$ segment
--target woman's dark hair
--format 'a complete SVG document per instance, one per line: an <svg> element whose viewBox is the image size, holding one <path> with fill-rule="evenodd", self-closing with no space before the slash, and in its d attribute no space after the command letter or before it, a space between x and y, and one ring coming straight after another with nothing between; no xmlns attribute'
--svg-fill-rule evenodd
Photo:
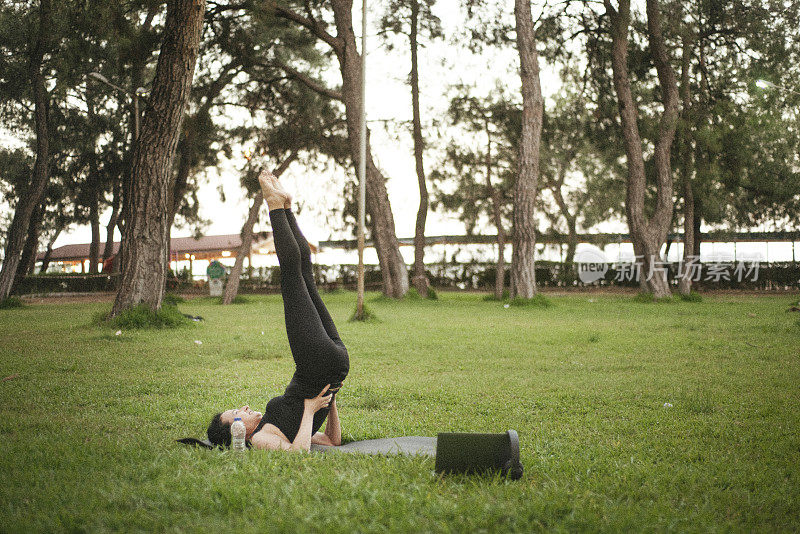
<svg viewBox="0 0 800 534"><path fill-rule="evenodd" d="M231 444L231 423L221 423L221 417L222 413L217 413L212 419L207 429L208 438L211 443L217 446L222 446L229 447Z"/></svg>

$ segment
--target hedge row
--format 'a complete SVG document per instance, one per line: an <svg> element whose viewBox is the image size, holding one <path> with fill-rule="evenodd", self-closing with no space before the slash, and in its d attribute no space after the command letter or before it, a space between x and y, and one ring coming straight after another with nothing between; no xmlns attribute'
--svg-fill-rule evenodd
<svg viewBox="0 0 800 534"><path fill-rule="evenodd" d="M800 288L800 263L784 262L757 265L741 263L703 263L695 274L695 287L699 289L751 289L760 290ZM637 287L638 283L629 267L610 265L602 278L591 284L582 283L574 265L541 261L536 264L536 283L542 287L573 287L602 286ZM16 294L71 292L92 292L115 291L119 274L101 274L91 275L71 274L67 275L34 275L26 277L17 289ZM491 290L495 285L496 267L492 262L429 264L426 270L433 286L441 288ZM315 265L315 277L318 285L326 288L355 287L357 280L357 265ZM276 289L280 284L280 267L260 267L244 273L240 282L240 290L255 292ZM365 285L371 289L381 287L381 274L378 265L365 265ZM168 278L167 289L176 290L205 286L205 282L200 280L190 281L172 276ZM678 264L668 265L670 283L677 285ZM510 284L510 269L506 268L505 284Z"/></svg>

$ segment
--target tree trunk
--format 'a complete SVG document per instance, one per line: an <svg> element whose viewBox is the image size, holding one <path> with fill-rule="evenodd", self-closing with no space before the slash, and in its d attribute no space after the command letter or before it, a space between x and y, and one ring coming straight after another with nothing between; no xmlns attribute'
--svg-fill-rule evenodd
<svg viewBox="0 0 800 534"><path fill-rule="evenodd" d="M418 48L417 38L418 30L418 20L419 4L418 0L411 0L410 42L411 54L411 73L412 111L413 115L412 122L415 161L420 195L420 200L416 219L414 243L415 249L415 257L413 283L420 296L427 297L429 286L429 282L425 272L424 259L425 235L425 227L429 201L423 162L423 142L421 130L419 95L418 60L417 56Z"/></svg>
<svg viewBox="0 0 800 534"><path fill-rule="evenodd" d="M89 253L90 265L89 272L95 274L99 272L100 246L100 232L99 209L99 185L96 179L91 181L93 181L90 204L91 243Z"/></svg>
<svg viewBox="0 0 800 534"><path fill-rule="evenodd" d="M33 91L36 144L36 157L30 183L20 197L7 235L4 259L0 273L0 302L9 297L20 263L22 250L27 239L31 216L41 202L49 177L49 130L48 119L49 97L46 87L46 82L42 67L45 50L45 42L51 30L51 0L41 0L39 12L39 25L37 39L32 48L28 66L28 75Z"/></svg>
<svg viewBox="0 0 800 534"><path fill-rule="evenodd" d="M167 221L168 222L172 164L196 63L205 9L205 0L176 0L168 4L163 41L152 86L152 91L132 159L131 190L130 204L123 239L125 249L120 286L111 314L116 316L123 310L142 303L154 310L161 309L169 252Z"/></svg>
<svg viewBox="0 0 800 534"><path fill-rule="evenodd" d="M572 268L578 240L576 225L576 217L567 217L568 234L567 247L565 260L565 264Z"/></svg>
<svg viewBox="0 0 800 534"><path fill-rule="evenodd" d="M167 223L166 221L167 233L166 238L168 259L167 260L167 266L169 268L171 244L171 232L176 214L180 207L185 193L189 175L192 167L190 149L188 143L184 143L183 147L178 146L178 155L179 159L178 168L175 178L171 182L169 193ZM166 285L166 277L164 282Z"/></svg>
<svg viewBox="0 0 800 534"><path fill-rule="evenodd" d="M566 258L564 259L563 268L571 273L573 266L573 262L578 240L577 235L577 215L572 215L564 197L561 189L564 183L567 170L567 162L571 161L574 157L574 151L567 155L566 162L559 170L559 176L556 182L552 185L551 189L555 200L567 224L568 233ZM565 275L565 281L568 279Z"/></svg>
<svg viewBox="0 0 800 534"><path fill-rule="evenodd" d="M654 151L654 162L657 191L656 206L652 216L648 219L645 214L646 178L642 144L637 123L638 109L632 95L628 69L628 35L630 20L630 0L620 0L619 11L614 10L609 0L603 1L610 16L612 29L612 62L614 85L616 90L628 165L626 208L631 236L637 256L641 256L640 284L657 298L667 297L671 294L666 274L662 269L660 250L668 234L672 218L672 197L673 187L670 160L670 150L676 127L678 112L678 98L677 83L668 59L661 31L658 0L647 0L647 19L649 42L661 89L664 107Z"/></svg>
<svg viewBox="0 0 800 534"><path fill-rule="evenodd" d="M130 145L123 158L123 167L120 210L117 221L117 226L122 237L126 234L125 228L131 217L130 213L133 194L133 154L138 143L137 130L141 133L141 128L136 128L140 122L141 109L142 105L135 105L142 99L136 95L136 90L143 84L144 74L150 55L149 47L142 45L140 41L135 48L135 52L131 60L130 75L131 83L130 90L135 95L129 107L130 111L129 116ZM140 35L145 35L150 32L151 24L155 17L161 10L161 3L155 3L150 6L144 21L139 29ZM123 266L127 264L125 260L126 249L123 237L120 243L114 263L114 272L121 272ZM127 68L123 61L119 67L121 72ZM121 107L125 105L123 100Z"/></svg>
<svg viewBox="0 0 800 534"><path fill-rule="evenodd" d="M494 187L491 180L493 163L492 152L492 140L488 117L484 117L484 125L487 136L486 175L486 181L487 191L492 201L492 209L493 219L497 232L497 242L498 255L496 265L495 298L502 301L504 288L505 270L505 260L504 253L506 237L502 220L502 213L501 208L502 198L500 190Z"/></svg>
<svg viewBox="0 0 800 534"><path fill-rule="evenodd" d="M693 249L693 253L700 261L700 251L702 238L701 229L703 208L702 197L695 199L693 195L693 203L694 207L693 214L693 232L694 238Z"/></svg>
<svg viewBox="0 0 800 534"><path fill-rule="evenodd" d="M11 290L11 294L15 293L19 285L26 276L32 273L35 265L36 257L38 248L42 221L44 215L45 205L39 204L31 216L28 232L15 279Z"/></svg>
<svg viewBox="0 0 800 534"><path fill-rule="evenodd" d="M682 119L680 132L682 168L682 178L684 205L683 271L679 283L679 294L687 296L691 293L692 283L692 272L687 268L693 260L698 260L693 256L694 246L694 198L691 180L692 170L691 128L689 122L689 112L691 104L690 81L690 68L692 53L692 46L691 39L686 37L683 44L681 83Z"/></svg>
<svg viewBox="0 0 800 534"><path fill-rule="evenodd" d="M517 43L520 60L520 73L523 99L522 126L519 153L518 174L514 189L513 216L513 246L511 272L511 297L532 298L536 293L535 266L535 237L536 223L534 215L534 206L538 188L539 166L539 153L541 137L543 110L543 102L539 77L539 68L534 29L529 0L515 0L515 12Z"/></svg>
<svg viewBox="0 0 800 534"><path fill-rule="evenodd" d="M386 296L400 298L407 292L409 285L407 267L400 252L385 178L375 164L372 158L368 130L367 135L366 168L366 207L370 218L372 238L378 256L383 282L383 292ZM358 168L360 126L359 119L363 105L360 94L361 76L361 57L357 50L352 20L352 0L331 0L338 35L335 48L342 76L342 91L345 109L349 145L354 166Z"/></svg>
<svg viewBox="0 0 800 534"><path fill-rule="evenodd" d="M57 224L56 230L53 235L50 239L47 246L46 251L43 258L39 273L41 274L46 272L49 265L50 260L54 243L63 229L63 225Z"/></svg>
<svg viewBox="0 0 800 534"><path fill-rule="evenodd" d="M114 230L119 218L120 194L121 187L119 183L115 183L113 188L112 211L107 225L106 226L106 240L102 257L105 262L113 253L114 235ZM118 257L117 261L113 262L113 265L119 265Z"/></svg>
<svg viewBox="0 0 800 534"><path fill-rule="evenodd" d="M243 268L244 258L249 256L252 244L253 234L253 228L258 218L259 212L264 200L262 192L259 190L256 194L246 220L240 233L241 239L241 245L238 250L234 265L228 277L222 301L223 305L231 304L235 299L238 293L241 273Z"/></svg>
<svg viewBox="0 0 800 534"><path fill-rule="evenodd" d="M190 149L187 141L182 150L179 147L178 154L179 160L178 167L170 195L168 225L169 229L173 226L175 217L180 207L187 188L188 180L192 167L191 163L192 155L189 153Z"/></svg>
<svg viewBox="0 0 800 534"><path fill-rule="evenodd" d="M86 187L88 188L89 218L91 230L91 240L89 252L89 259L90 263L89 272L95 274L99 272L99 250L100 236L99 207L101 180L98 169L96 147L97 135L93 135L90 140L91 144L90 153L86 155L89 157L89 174L86 183ZM94 96L91 83L86 85L86 97L87 113L90 123L96 123L96 117L94 103Z"/></svg>
<svg viewBox="0 0 800 534"><path fill-rule="evenodd" d="M228 277L222 301L222 305L227 305L232 303L238 294L239 283L245 257L249 257L252 245L253 231L254 226L258 219L258 216L264 200L260 187L255 196L247 218L240 233L241 239L241 244L237 253L234 265ZM280 165L273 173L276 177L280 177L283 173L296 158L297 153L293 153L287 158Z"/></svg>

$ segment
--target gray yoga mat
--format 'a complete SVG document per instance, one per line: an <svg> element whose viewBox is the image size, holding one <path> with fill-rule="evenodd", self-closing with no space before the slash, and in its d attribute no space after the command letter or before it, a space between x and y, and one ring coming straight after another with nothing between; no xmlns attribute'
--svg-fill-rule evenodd
<svg viewBox="0 0 800 534"><path fill-rule="evenodd" d="M516 431L509 430L502 434L452 433L439 433L437 437L408 436L367 440L351 442L337 447L312 444L311 451L328 454L409 455L436 458L435 472L440 473L472 473L499 472L515 481L522 477L524 469L520 461L519 437ZM211 449L215 447L206 439L184 438L176 441L186 444L200 446Z"/></svg>
<svg viewBox="0 0 800 534"><path fill-rule="evenodd" d="M311 446L312 451L331 453L350 453L395 455L400 454L415 455L435 457L437 445L437 437L406 436L401 437L376 439L352 442L336 447L313 444Z"/></svg>
<svg viewBox="0 0 800 534"><path fill-rule="evenodd" d="M406 437L385 438L351 442L337 447L312 444L310 451L328 453L350 453L395 455L399 454L418 455L436 457L437 437L404 436ZM176 441L189 445L195 445L210 449L215 448L207 439L183 438Z"/></svg>

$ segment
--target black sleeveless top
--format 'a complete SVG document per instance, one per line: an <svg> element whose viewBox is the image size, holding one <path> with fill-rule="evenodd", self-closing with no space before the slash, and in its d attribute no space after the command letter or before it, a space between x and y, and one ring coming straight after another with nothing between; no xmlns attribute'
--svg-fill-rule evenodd
<svg viewBox="0 0 800 534"><path fill-rule="evenodd" d="M316 384L304 387L300 383L294 376L284 394L273 398L268 401L261 420L253 433L259 432L265 424L271 424L277 427L286 437L290 442L294 441L299 430L304 410L304 400L316 396L326 384L320 386ZM311 434L314 435L322 426L329 412L329 408L324 408L317 411L314 415ZM331 385L332 390L341 386L341 382Z"/></svg>

